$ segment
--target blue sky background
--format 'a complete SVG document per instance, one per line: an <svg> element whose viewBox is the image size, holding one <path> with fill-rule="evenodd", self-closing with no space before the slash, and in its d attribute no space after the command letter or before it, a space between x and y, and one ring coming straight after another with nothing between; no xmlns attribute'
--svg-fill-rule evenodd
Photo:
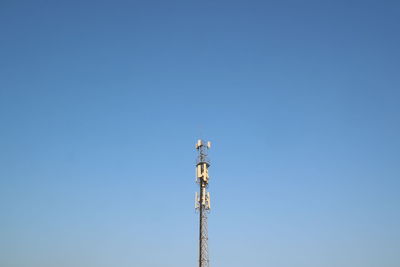
<svg viewBox="0 0 400 267"><path fill-rule="evenodd" d="M226 267L244 266L305 267L398 267L400 263L400 140L400 33L400 5L398 1L151 1L17 1L1 0L0 6L0 265L6 267L126 267L184 267L197 265L198 216L194 211L194 193L197 188L194 180L195 144L198 137L213 141L210 191L213 209L209 219L211 266Z"/></svg>

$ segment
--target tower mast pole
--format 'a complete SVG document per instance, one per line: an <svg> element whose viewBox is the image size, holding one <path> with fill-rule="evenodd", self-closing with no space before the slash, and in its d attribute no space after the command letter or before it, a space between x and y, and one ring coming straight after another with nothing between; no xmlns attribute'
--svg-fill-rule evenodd
<svg viewBox="0 0 400 267"><path fill-rule="evenodd" d="M207 191L209 179L208 170L210 163L208 157L208 150L211 146L210 141L205 144L202 140L198 140L196 147L198 152L198 156L196 166L196 181L199 185L199 193L196 192L195 207L199 212L199 267L209 267L208 242L208 220L207 216L210 210L210 193Z"/></svg>

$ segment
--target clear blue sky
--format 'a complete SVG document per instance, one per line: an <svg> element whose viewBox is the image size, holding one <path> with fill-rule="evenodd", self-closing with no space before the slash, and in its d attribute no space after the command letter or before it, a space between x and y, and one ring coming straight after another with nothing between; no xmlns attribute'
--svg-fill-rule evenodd
<svg viewBox="0 0 400 267"><path fill-rule="evenodd" d="M21 1L1 0L0 6L0 267L184 267L197 265L198 216L194 211L195 141L200 137L213 142L210 192L213 208L209 221L211 264L216 267L400 267L400 5L398 1L168 1Z"/></svg>

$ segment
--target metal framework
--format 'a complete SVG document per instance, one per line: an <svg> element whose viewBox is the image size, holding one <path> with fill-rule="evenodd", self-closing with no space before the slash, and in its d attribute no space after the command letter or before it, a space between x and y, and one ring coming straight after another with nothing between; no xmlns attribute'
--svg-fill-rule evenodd
<svg viewBox="0 0 400 267"><path fill-rule="evenodd" d="M210 194L207 190L209 180L208 169L210 165L210 162L208 158L208 150L211 146L210 141L205 144L202 140L198 140L196 147L198 152L198 156L196 164L196 181L199 185L199 192L196 192L195 199L195 209L199 212L200 216L199 225L199 267L209 267L208 242L208 225L207 221L209 212L211 207L210 202Z"/></svg>

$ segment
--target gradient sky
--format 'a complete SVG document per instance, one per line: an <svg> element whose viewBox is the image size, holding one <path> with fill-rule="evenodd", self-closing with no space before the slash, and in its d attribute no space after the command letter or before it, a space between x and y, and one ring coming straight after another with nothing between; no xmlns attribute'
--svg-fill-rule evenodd
<svg viewBox="0 0 400 267"><path fill-rule="evenodd" d="M198 216L194 211L196 139L212 140L210 189L213 208L209 218L210 260L214 267L399 267L400 261L400 3L396 1L191 1L22 1L0 0L0 267L184 267L197 265Z"/></svg>

